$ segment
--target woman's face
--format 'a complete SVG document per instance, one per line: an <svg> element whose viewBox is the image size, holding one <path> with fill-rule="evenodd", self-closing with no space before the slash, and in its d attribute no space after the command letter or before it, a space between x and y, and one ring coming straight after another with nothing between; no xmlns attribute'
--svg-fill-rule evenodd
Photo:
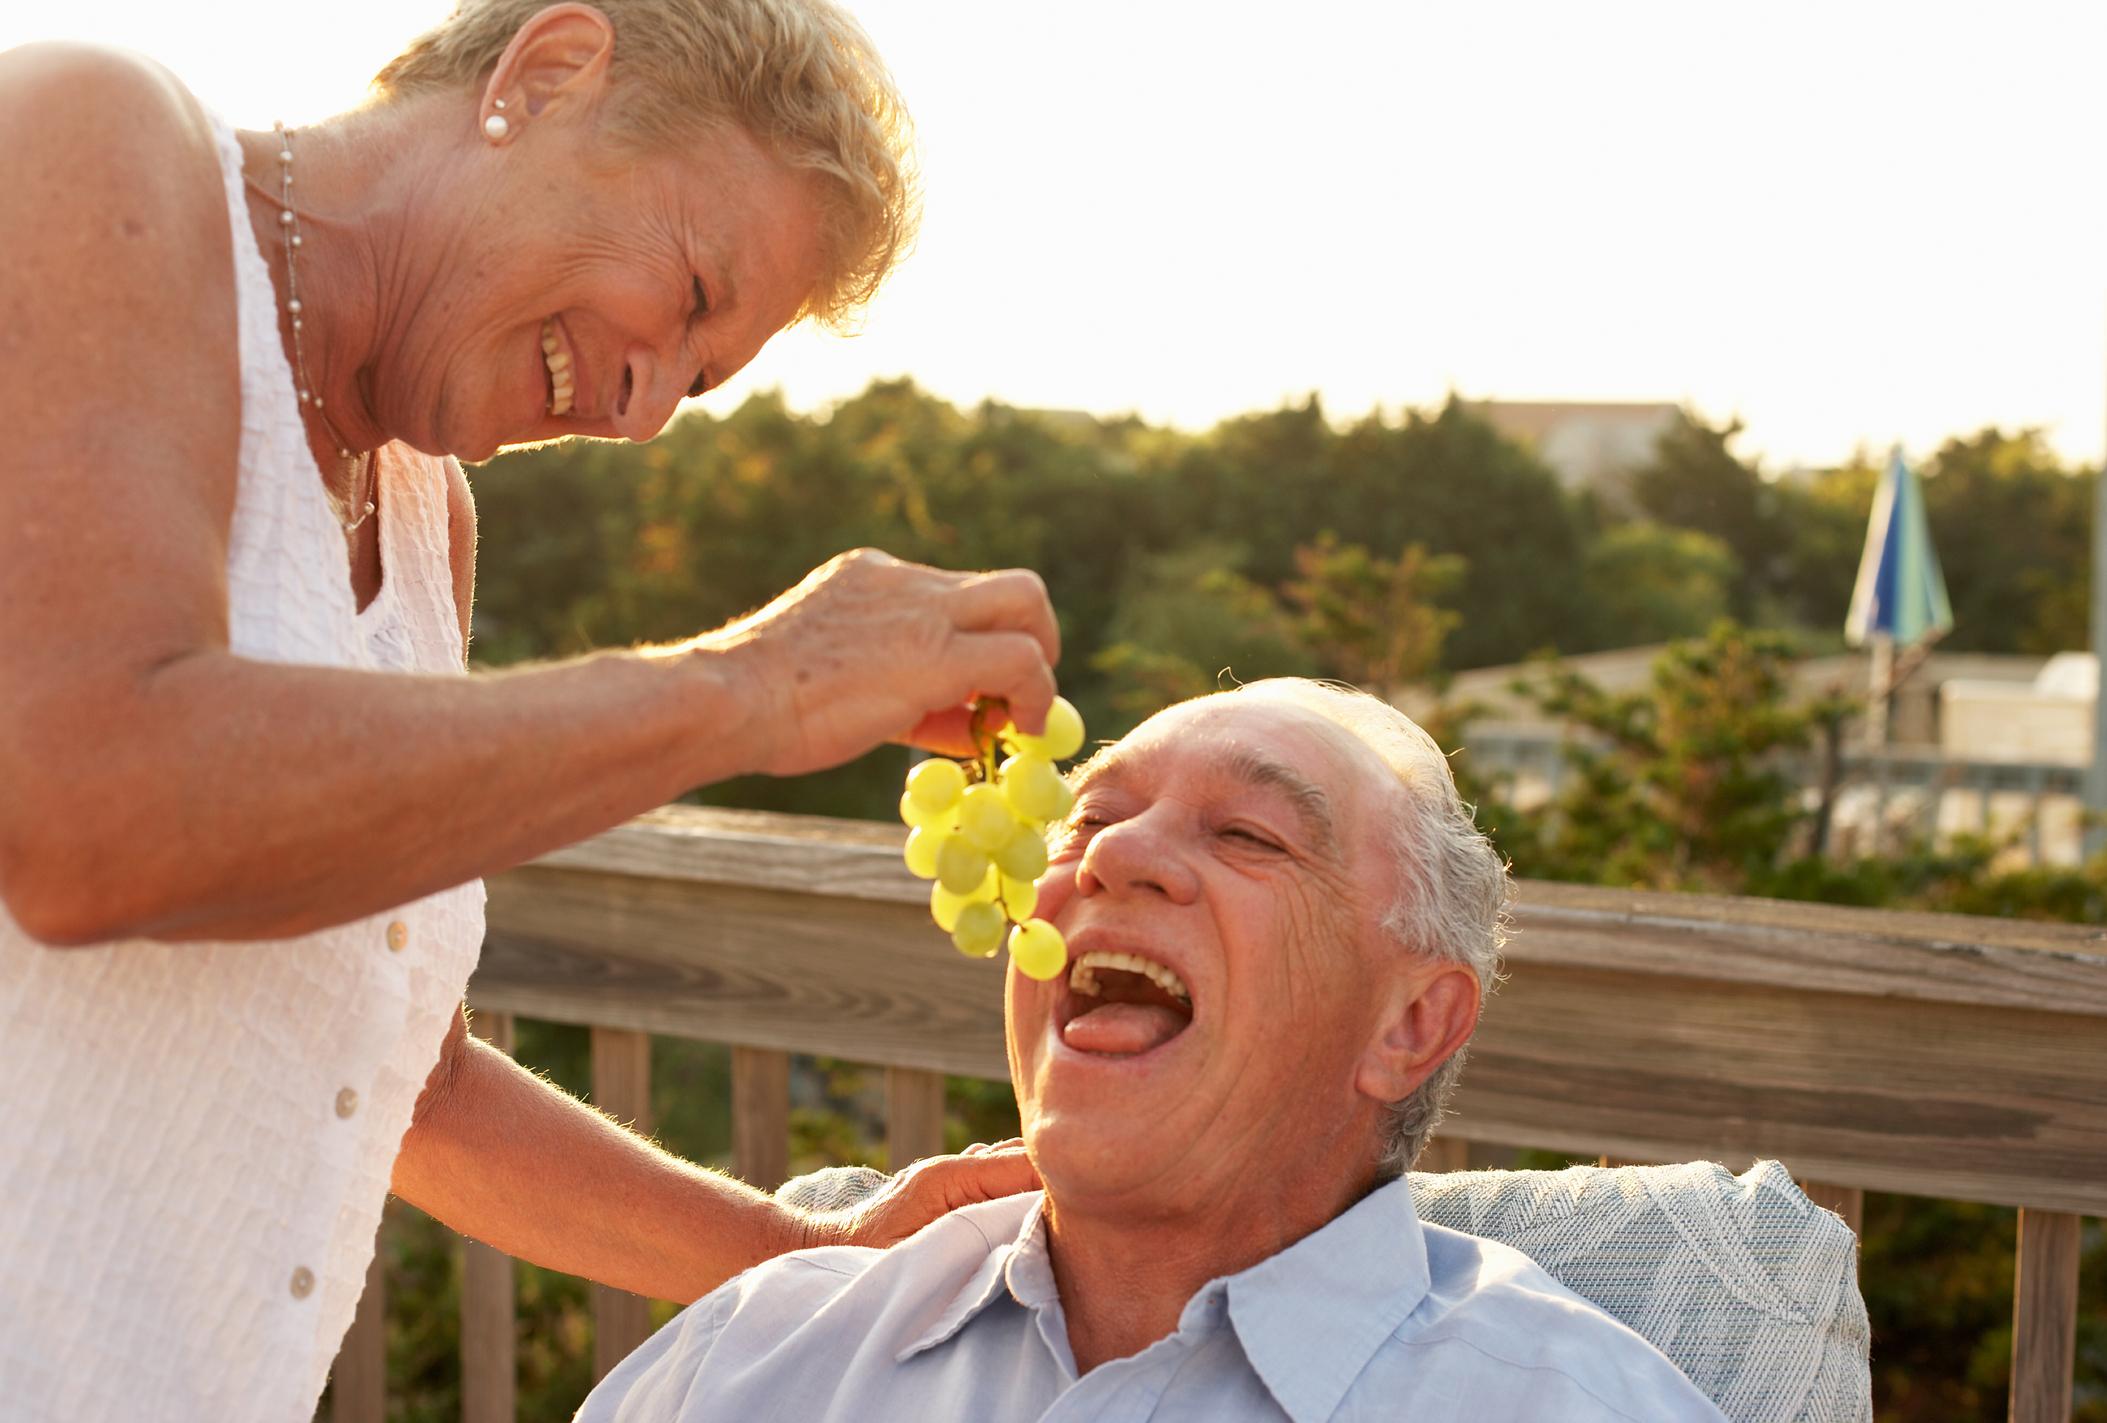
<svg viewBox="0 0 2107 1423"><path fill-rule="evenodd" d="M821 272L820 211L813 179L781 164L741 131L727 130L678 152L636 159L612 155L589 123L528 121L509 141L475 155L485 186L473 221L424 264L423 296L412 293L378 365L397 374L372 395L381 424L416 447L476 461L505 446L572 435L650 439L687 395L722 384L795 317Z"/></svg>

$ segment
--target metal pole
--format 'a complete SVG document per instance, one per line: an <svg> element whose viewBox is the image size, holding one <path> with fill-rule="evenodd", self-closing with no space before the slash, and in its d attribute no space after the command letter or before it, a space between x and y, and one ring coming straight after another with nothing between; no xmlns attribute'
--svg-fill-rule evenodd
<svg viewBox="0 0 2107 1423"><path fill-rule="evenodd" d="M2084 804L2095 820L2084 836L2084 848L2087 858L2107 851L2107 827L2099 819L2107 814L2107 456L2103 459L2096 483L2092 536L2091 599L2091 643L2096 665L2101 674L2096 691L2093 720L2093 755L2085 780Z"/></svg>

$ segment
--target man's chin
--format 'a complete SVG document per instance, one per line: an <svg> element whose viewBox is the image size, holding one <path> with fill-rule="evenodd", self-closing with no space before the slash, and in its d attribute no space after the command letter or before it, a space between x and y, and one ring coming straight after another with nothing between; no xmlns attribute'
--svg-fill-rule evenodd
<svg viewBox="0 0 2107 1423"><path fill-rule="evenodd" d="M1190 1031L1147 1053L1115 1055L1077 1051L1056 1040L1047 1042L1026 1113L1025 1134L1034 1162L1053 1189L1057 1180L1092 1194L1129 1188L1156 1177L1182 1156L1187 1144L1173 1139L1179 1135L1178 1120L1194 1098L1201 1055Z"/></svg>
<svg viewBox="0 0 2107 1423"><path fill-rule="evenodd" d="M1045 1112L1026 1126L1026 1145L1049 1195L1056 1205L1076 1209L1100 1202L1108 1208L1133 1209L1139 1197L1150 1197L1178 1179L1186 1146L1171 1139L1156 1120L1139 1114L1101 1111Z"/></svg>

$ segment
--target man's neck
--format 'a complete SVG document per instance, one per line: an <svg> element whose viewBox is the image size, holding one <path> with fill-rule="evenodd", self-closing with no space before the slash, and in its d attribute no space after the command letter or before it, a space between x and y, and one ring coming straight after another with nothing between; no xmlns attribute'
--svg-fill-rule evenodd
<svg viewBox="0 0 2107 1423"><path fill-rule="evenodd" d="M1114 1202L1098 1208L1065 1204L1058 1189L1049 1189L1047 1211L1048 1247L1078 1374L1137 1353L1174 1332L1186 1304L1207 1282L1249 1269L1325 1226L1379 1184L1370 1178L1339 1186L1306 1179L1299 1182L1275 1181L1239 1197L1179 1203L1175 1213L1151 1214Z"/></svg>

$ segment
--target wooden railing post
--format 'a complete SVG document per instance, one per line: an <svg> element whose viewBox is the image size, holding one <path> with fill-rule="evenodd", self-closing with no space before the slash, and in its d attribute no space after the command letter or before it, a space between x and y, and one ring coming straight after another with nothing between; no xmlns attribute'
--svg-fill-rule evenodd
<svg viewBox="0 0 2107 1423"><path fill-rule="evenodd" d="M644 1032L598 1027L591 1028L592 1094L595 1106L642 1134L650 1134L650 1036ZM595 1326L594 1379L601 1379L648 1338L651 1329L646 1298L595 1283L593 1293Z"/></svg>
<svg viewBox="0 0 2107 1423"><path fill-rule="evenodd" d="M944 1076L939 1073L907 1068L887 1068L887 1137L889 1169L897 1171L915 1160L943 1152Z"/></svg>
<svg viewBox="0 0 2107 1423"><path fill-rule="evenodd" d="M386 1358L384 1252L377 1243L354 1320L332 1369L332 1423L382 1423L385 1415L387 1371Z"/></svg>
<svg viewBox="0 0 2107 1423"><path fill-rule="evenodd" d="M1460 1137L1444 1134L1437 1134L1428 1140L1412 1169L1419 1172L1450 1172L1468 1170L1468 1141Z"/></svg>
<svg viewBox="0 0 2107 1423"><path fill-rule="evenodd" d="M462 1423L513 1423L517 1416L516 1299L513 1259L481 1242L465 1239L461 1301ZM471 1016L473 1032L508 1055L513 1052L514 1022L511 1014L482 1011Z"/></svg>
<svg viewBox="0 0 2107 1423"><path fill-rule="evenodd" d="M2081 1218L2072 1213L2021 1209L2019 1216L2009 1423L2069 1423L2072 1405L2080 1252Z"/></svg>
<svg viewBox="0 0 2107 1423"><path fill-rule="evenodd" d="M731 1055L732 1087L732 1123L734 1171L742 1180L765 1191L772 1191L788 1177L789 1119L789 1053L777 1050L734 1046Z"/></svg>

